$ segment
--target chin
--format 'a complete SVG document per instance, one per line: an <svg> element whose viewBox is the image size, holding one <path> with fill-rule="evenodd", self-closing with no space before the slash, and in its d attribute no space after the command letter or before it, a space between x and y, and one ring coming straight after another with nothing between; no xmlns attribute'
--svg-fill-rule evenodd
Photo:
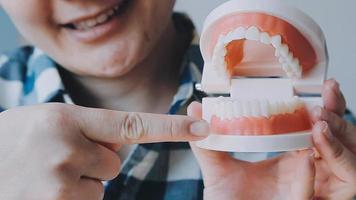
<svg viewBox="0 0 356 200"><path fill-rule="evenodd" d="M95 76L99 78L119 78L124 76L130 72L134 67L132 66L115 65L113 65L109 66L111 67L104 67L98 70L100 71L93 76Z"/></svg>

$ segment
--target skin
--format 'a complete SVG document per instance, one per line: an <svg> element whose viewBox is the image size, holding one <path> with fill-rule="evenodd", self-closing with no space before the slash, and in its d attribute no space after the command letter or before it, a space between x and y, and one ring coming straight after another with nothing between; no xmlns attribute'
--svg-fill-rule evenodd
<svg viewBox="0 0 356 200"><path fill-rule="evenodd" d="M118 31L93 42L88 43L73 39L59 25L77 14L81 15L93 10L101 9L113 0L78 0L74 1L34 0L0 0L0 5L4 8L26 40L40 48L65 68L61 74L73 97L74 102L79 105L104 108L96 109L71 105L49 104L12 109L0 114L0 156L2 160L0 167L0 199L101 199L103 194L102 180L109 180L118 175L121 161L115 152L127 145L139 143L171 141L193 141L205 138L208 132L208 125L198 117L170 116L139 113L130 113L121 111L135 111L155 113L165 113L177 88L177 74L186 44L185 36L175 30L170 16L175 1L135 0L125 15ZM221 179L220 168L217 161L225 161L230 167L225 168L237 172L232 177L241 178L243 170L258 171L263 178L260 182L257 177L250 177L250 183L269 186L276 178L269 179L271 175L276 175L282 181L273 185L273 197L284 198L290 192L298 199L310 196L313 191L308 187L313 173L310 156L306 152L295 153L256 165L245 164L241 162L228 160L214 153L206 153L192 147L202 167L206 189L206 198L223 193L231 199L236 199L235 193L230 193L247 186L243 182L225 187L233 179ZM288 176L289 172L294 171L293 166L297 163L301 165L300 170ZM211 182L219 179L223 182L213 189ZM295 177L301 178L289 188L288 184ZM279 191L279 184L287 191ZM31 180L31 185L22 180Z"/></svg>

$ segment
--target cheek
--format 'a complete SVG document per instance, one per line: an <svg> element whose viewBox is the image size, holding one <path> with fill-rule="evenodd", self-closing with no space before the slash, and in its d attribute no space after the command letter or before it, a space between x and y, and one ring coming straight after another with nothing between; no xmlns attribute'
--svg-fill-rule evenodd
<svg viewBox="0 0 356 200"><path fill-rule="evenodd" d="M54 28L50 15L51 11L51 7L47 1L35 0L19 1L21 0L9 0L7 1L3 1L2 5L12 20L19 31L29 42L34 43L38 43L39 38L46 39L42 37L47 32Z"/></svg>

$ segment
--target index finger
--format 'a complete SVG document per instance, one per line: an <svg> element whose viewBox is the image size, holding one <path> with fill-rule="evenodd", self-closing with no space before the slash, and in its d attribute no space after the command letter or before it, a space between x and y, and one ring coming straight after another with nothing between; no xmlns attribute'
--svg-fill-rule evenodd
<svg viewBox="0 0 356 200"><path fill-rule="evenodd" d="M167 142L177 142L201 140L207 136L209 132L209 125L203 120L199 120L191 117L174 115L151 114L145 113L136 113L116 111L100 109L86 108L80 108L76 114L79 128L85 136L94 141L115 144L131 144L144 143Z"/></svg>

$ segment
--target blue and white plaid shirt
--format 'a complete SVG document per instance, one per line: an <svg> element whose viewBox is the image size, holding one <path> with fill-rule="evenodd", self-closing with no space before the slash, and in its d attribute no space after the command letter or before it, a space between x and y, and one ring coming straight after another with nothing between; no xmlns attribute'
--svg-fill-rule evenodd
<svg viewBox="0 0 356 200"><path fill-rule="evenodd" d="M106 192L105 199L110 200L150 199L159 200L192 200L203 199L203 184L200 169L190 148L187 143L157 143L155 144L148 144L136 145L130 153L128 157L123 163L120 175L106 185ZM11 53L0 55L0 112L18 106L30 105L54 102L72 103L71 99L65 89L58 71L59 66L51 59L40 50L32 47L24 47ZM194 84L200 81L203 62L200 54L199 47L193 43L185 55L183 71L180 75L180 85L177 93L172 101L168 114L176 114L190 102L193 100L200 100L201 93L195 90ZM273 154L243 154L239 157L252 161L265 159ZM346 115L351 121L355 122L350 113Z"/></svg>

